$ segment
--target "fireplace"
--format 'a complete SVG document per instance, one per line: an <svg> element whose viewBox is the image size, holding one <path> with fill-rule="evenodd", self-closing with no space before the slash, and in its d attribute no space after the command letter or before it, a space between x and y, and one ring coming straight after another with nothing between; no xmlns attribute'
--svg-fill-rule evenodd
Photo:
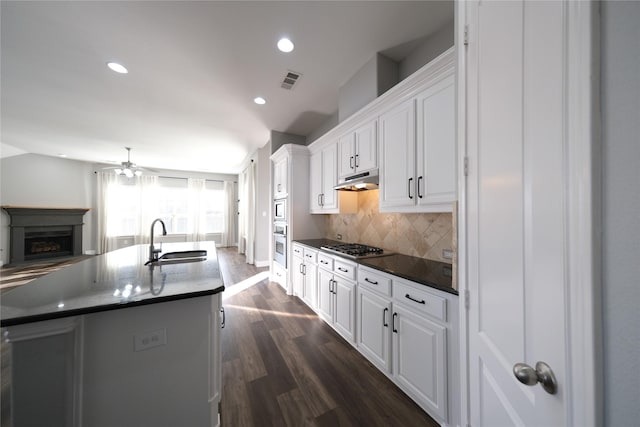
<svg viewBox="0 0 640 427"><path fill-rule="evenodd" d="M10 214L10 264L16 264L58 257L78 256L82 254L82 238L83 216L89 210L82 208L42 208L3 206L2 208Z"/></svg>

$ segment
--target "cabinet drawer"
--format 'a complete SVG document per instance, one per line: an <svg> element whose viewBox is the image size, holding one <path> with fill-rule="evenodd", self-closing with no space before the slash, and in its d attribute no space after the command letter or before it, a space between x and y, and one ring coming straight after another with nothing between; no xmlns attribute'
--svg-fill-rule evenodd
<svg viewBox="0 0 640 427"><path fill-rule="evenodd" d="M446 299L430 292L425 289L421 289L419 285L417 286L401 280L394 279L393 284L393 299L398 302L414 309L420 312L428 314L442 321L446 321Z"/></svg>
<svg viewBox="0 0 640 427"><path fill-rule="evenodd" d="M317 256L318 254L317 250L310 249L305 247L303 250L303 256L305 263L309 263L316 264L317 262Z"/></svg>
<svg viewBox="0 0 640 427"><path fill-rule="evenodd" d="M358 266L358 284L388 296L392 295L391 294L391 279L383 274L374 270L362 266Z"/></svg>
<svg viewBox="0 0 640 427"><path fill-rule="evenodd" d="M292 246L292 252L293 256L303 257L303 250L304 252L303 246L294 243Z"/></svg>
<svg viewBox="0 0 640 427"><path fill-rule="evenodd" d="M318 263L319 267L324 269L326 270L333 271L333 258L319 251L318 256Z"/></svg>
<svg viewBox="0 0 640 427"><path fill-rule="evenodd" d="M356 280L356 264L343 261L342 260L334 259L334 273L343 277L350 280Z"/></svg>

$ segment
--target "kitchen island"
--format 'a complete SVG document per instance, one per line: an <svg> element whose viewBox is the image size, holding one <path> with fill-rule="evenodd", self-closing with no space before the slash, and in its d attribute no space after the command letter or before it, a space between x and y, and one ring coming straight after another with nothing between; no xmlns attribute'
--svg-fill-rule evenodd
<svg viewBox="0 0 640 427"><path fill-rule="evenodd" d="M9 346L11 381L11 416L14 426L29 425L153 426L186 425L210 426L219 424L218 405L220 398L220 345L221 309L220 294L224 289L214 242L163 244L162 253L190 251L206 251L206 255L185 259L166 259L147 264L149 245L138 245L90 258L6 292L2 295L0 313L4 344Z"/></svg>

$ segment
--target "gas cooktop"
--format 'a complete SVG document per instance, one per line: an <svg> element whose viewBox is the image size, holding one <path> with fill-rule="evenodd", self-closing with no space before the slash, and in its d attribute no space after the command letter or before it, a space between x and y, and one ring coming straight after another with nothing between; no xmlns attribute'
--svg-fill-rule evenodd
<svg viewBox="0 0 640 427"><path fill-rule="evenodd" d="M354 243L338 243L336 244L332 244L321 246L323 250L334 253L338 255L356 259L384 256L393 254L377 247Z"/></svg>

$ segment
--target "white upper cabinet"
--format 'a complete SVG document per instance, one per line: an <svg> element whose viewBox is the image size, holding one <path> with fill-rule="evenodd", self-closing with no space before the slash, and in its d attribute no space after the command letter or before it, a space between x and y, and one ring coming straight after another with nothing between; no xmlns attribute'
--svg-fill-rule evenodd
<svg viewBox="0 0 640 427"><path fill-rule="evenodd" d="M450 205L456 199L456 159L455 114L455 99L454 76L452 75L417 95L417 110L417 179L416 184L417 204L421 206L436 206L444 203L443 209Z"/></svg>
<svg viewBox="0 0 640 427"><path fill-rule="evenodd" d="M357 195L353 192L336 191L334 188L337 183L337 172L338 150L339 145L338 140L329 141L325 140L327 142L312 150L310 161L310 213L315 214L338 213L353 213L357 212Z"/></svg>
<svg viewBox="0 0 640 427"><path fill-rule="evenodd" d="M288 195L287 185L288 177L288 158L285 157L275 162L273 168L273 179L274 185L273 190L274 194L273 195L274 199L282 198Z"/></svg>
<svg viewBox="0 0 640 427"><path fill-rule="evenodd" d="M338 209L338 198L336 192L333 188L336 184L337 178L337 172L336 168L337 158L337 141L310 155L311 156L310 173L310 188L311 192L310 197L310 208L312 213L326 213L330 211Z"/></svg>
<svg viewBox="0 0 640 427"><path fill-rule="evenodd" d="M443 212L452 210L452 204L456 199L456 159L454 70L448 75L432 84L412 98L402 102L380 116L379 125L381 162L380 173L380 212Z"/></svg>
<svg viewBox="0 0 640 427"><path fill-rule="evenodd" d="M379 129L381 152L380 185L380 211L384 208L415 207L415 160L416 156L415 137L415 101L411 99L401 103L387 112L381 115L379 119Z"/></svg>
<svg viewBox="0 0 640 427"><path fill-rule="evenodd" d="M340 137L338 143L338 174L340 178L367 171L378 167L376 128L376 121L372 120Z"/></svg>

